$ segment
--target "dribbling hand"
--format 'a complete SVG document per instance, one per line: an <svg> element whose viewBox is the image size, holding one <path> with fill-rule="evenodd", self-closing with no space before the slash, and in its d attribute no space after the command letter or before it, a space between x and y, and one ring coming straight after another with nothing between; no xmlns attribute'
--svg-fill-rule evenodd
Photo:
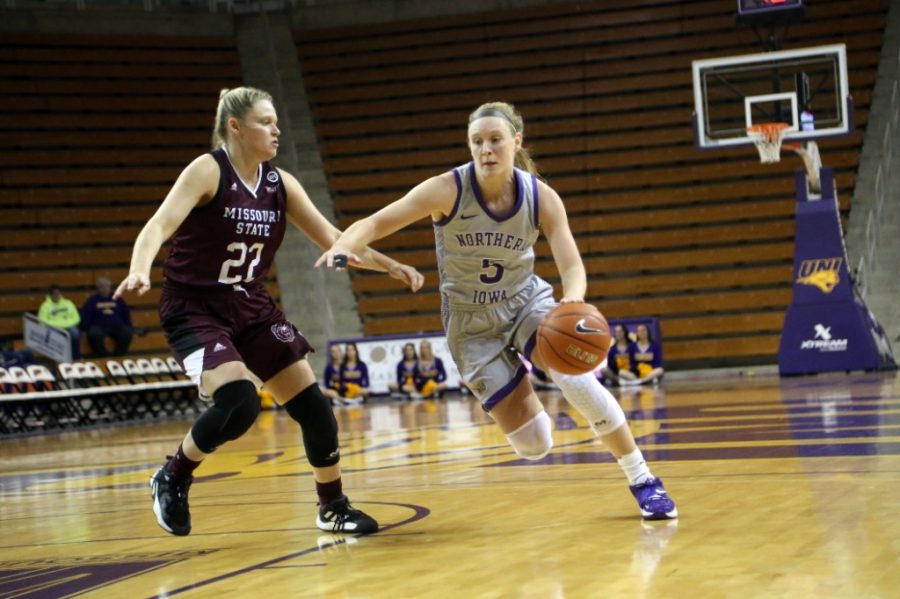
<svg viewBox="0 0 900 599"><path fill-rule="evenodd" d="M131 273L119 284L112 298L117 299L121 297L127 292L136 291L140 295L145 294L151 287L149 276L143 273Z"/></svg>

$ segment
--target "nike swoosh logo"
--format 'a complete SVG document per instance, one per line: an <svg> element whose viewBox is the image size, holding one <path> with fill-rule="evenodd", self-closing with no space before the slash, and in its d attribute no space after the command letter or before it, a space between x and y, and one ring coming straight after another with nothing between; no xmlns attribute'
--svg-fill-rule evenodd
<svg viewBox="0 0 900 599"><path fill-rule="evenodd" d="M465 220L473 218L477 216L476 214L472 214L468 215L462 215L459 217L463 220Z"/></svg>
<svg viewBox="0 0 900 599"><path fill-rule="evenodd" d="M604 333L605 331L598 329L592 328L585 326L585 319L581 319L576 323L575 330L581 333Z"/></svg>

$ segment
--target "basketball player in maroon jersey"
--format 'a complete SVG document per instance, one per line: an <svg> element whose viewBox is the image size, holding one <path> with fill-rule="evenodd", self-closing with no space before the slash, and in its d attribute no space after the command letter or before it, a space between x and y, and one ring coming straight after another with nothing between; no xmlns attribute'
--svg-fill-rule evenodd
<svg viewBox="0 0 900 599"><path fill-rule="evenodd" d="M212 398L212 405L198 418L175 453L151 478L154 512L161 527L174 535L188 535L191 529L188 495L194 472L203 459L225 442L237 439L251 427L260 411L260 402L249 373L255 374L301 428L307 458L313 468L319 502L317 527L330 532L373 533L379 528L375 519L352 507L342 490L337 425L329 399L323 394L305 357L312 347L276 307L263 282L290 221L322 249L330 248L341 233L318 211L294 176L268 163L277 155L279 134L277 116L269 93L243 86L222 92L216 115L212 152L198 157L182 172L164 201L136 239L129 273L116 290L116 298L131 290L143 295L150 287L150 268L164 241L172 237L172 250L164 265L165 280L160 301L160 319L170 347L205 396ZM363 267L386 272L418 291L424 277L414 269L367 248L361 257Z"/></svg>

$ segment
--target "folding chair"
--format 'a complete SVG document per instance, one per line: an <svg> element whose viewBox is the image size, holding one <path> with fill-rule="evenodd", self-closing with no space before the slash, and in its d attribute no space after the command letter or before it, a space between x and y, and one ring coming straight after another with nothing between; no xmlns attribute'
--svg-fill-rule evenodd
<svg viewBox="0 0 900 599"><path fill-rule="evenodd" d="M57 366L57 370L61 379L66 386L70 388L78 386L78 381L80 377L80 374L75 364L68 362L60 362Z"/></svg>
<svg viewBox="0 0 900 599"><path fill-rule="evenodd" d="M121 363L115 360L107 360L106 365L107 370L112 378L116 380L117 383L121 383L120 379L128 379L128 374L125 369Z"/></svg>
<svg viewBox="0 0 900 599"><path fill-rule="evenodd" d="M177 380L180 378L177 372L173 372L165 361L159 357L150 358L150 361L154 368L157 374L161 378L167 378L173 380Z"/></svg>
<svg viewBox="0 0 900 599"><path fill-rule="evenodd" d="M26 371L30 377L36 391L44 391L55 390L59 388L56 377L46 366L38 364L31 364L26 367Z"/></svg>
<svg viewBox="0 0 900 599"><path fill-rule="evenodd" d="M167 365L169 366L169 370L173 373L183 373L184 371L178 361L173 357L169 356L166 360Z"/></svg>
<svg viewBox="0 0 900 599"><path fill-rule="evenodd" d="M19 366L12 366L7 369L9 380L12 385L15 392L27 392L33 390L33 382L27 371L23 368Z"/></svg>
<svg viewBox="0 0 900 599"><path fill-rule="evenodd" d="M92 386L102 386L110 384L113 382L95 362L87 361L79 365L82 374L82 378L91 382Z"/></svg>
<svg viewBox="0 0 900 599"><path fill-rule="evenodd" d="M160 373L150 359L144 358L140 358L135 361L138 371L141 372L147 381L161 381L161 375L168 375L168 368L166 368L164 372Z"/></svg>

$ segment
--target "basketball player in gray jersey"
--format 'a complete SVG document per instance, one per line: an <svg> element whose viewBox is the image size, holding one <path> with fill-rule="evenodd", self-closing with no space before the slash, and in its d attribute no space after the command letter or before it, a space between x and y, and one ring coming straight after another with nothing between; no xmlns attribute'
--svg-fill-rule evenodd
<svg viewBox="0 0 900 599"><path fill-rule="evenodd" d="M351 225L315 264L342 269L344 259L357 264L366 245L430 215L434 224L442 301L442 316L450 350L468 387L475 393L520 456L534 460L544 457L552 448L551 421L531 386L518 352L549 374L570 403L583 414L622 468L645 520L677 518L677 509L660 481L652 475L635 442L620 405L592 374L567 375L547 369L535 345L536 326L555 305L551 286L533 273L533 246L541 229L547 238L562 282L563 294L560 303L583 302L587 286L585 269L567 221L565 208L558 194L539 178L523 144L524 120L509 104L498 102L481 105L469 118L468 141L472 162L420 183L406 195L371 216Z"/></svg>
<svg viewBox="0 0 900 599"><path fill-rule="evenodd" d="M170 192L137 237L129 274L116 291L116 297L133 290L143 295L150 287L150 268L164 241L172 237L172 250L164 265L165 280L160 301L160 315L164 332L175 355L212 405L199 417L174 455L151 478L153 509L160 527L175 535L188 535L192 528L187 494L198 464L224 442L239 438L254 423L261 406L250 373L262 380L275 399L301 427L307 459L312 466L320 505L316 525L329 532L371 533L379 529L376 520L352 507L342 491L337 424L328 398L322 392L305 357L312 347L276 306L263 283L290 220L322 249L330 247L341 234L315 207L297 180L290 174L270 164L278 149L277 117L269 93L245 87L222 91L216 116L212 152L195 159L181 174ZM419 272L366 248L358 262L361 267L384 271L418 291L424 280Z"/></svg>

